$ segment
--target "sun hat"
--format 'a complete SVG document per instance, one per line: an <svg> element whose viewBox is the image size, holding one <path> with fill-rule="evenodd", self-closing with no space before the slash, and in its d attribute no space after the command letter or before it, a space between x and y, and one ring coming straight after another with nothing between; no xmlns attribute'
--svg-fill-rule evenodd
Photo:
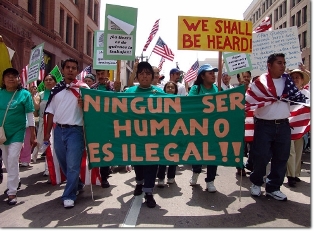
<svg viewBox="0 0 314 231"><path fill-rule="evenodd" d="M305 72L299 69L296 69L292 70L289 74L291 75L293 73L300 73L303 77L303 81L304 79L303 85L304 85L308 84L310 79L309 75Z"/></svg>

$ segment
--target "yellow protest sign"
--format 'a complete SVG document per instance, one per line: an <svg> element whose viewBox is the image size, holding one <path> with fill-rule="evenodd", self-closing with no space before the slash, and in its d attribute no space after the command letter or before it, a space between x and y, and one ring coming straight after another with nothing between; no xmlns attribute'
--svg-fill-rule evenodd
<svg viewBox="0 0 314 231"><path fill-rule="evenodd" d="M182 16L178 16L178 50L192 50L223 51L247 53L252 53L252 22L248 21L228 19L216 18L202 17Z"/></svg>

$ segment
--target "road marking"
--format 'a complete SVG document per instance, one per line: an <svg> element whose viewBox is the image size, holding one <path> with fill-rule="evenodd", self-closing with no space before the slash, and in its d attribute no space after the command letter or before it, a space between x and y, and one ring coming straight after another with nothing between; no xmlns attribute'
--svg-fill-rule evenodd
<svg viewBox="0 0 314 231"><path fill-rule="evenodd" d="M127 214L123 223L123 224L120 225L120 227L135 227L136 225L137 219L141 208L144 195L144 193L143 193L139 196L135 196L133 200L132 204Z"/></svg>

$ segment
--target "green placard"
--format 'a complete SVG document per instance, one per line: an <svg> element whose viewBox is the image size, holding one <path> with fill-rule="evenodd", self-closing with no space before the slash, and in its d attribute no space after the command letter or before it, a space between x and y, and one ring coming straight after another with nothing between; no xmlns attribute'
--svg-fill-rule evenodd
<svg viewBox="0 0 314 231"><path fill-rule="evenodd" d="M28 67L27 80L27 84L31 83L35 81L39 78L39 71L41 63L43 56L44 43L42 43L31 50L31 53Z"/></svg>
<svg viewBox="0 0 314 231"><path fill-rule="evenodd" d="M95 70L116 70L117 68L117 60L106 60L103 58L104 48L104 30L98 30L94 32L94 49L93 68Z"/></svg>
<svg viewBox="0 0 314 231"><path fill-rule="evenodd" d="M221 165L243 167L244 124L245 118L244 107L245 99L243 85L224 92L219 92L215 94L198 96L177 96L152 92L149 98L146 93L122 93L108 92L82 88L81 92L84 100L84 126L87 150L89 158L89 168L102 166L123 165L153 165L160 164L164 165L179 164Z"/></svg>
<svg viewBox="0 0 314 231"><path fill-rule="evenodd" d="M223 57L226 67L228 75L235 75L239 73L252 70L252 66L250 57L248 53L243 53L227 52L223 52Z"/></svg>
<svg viewBox="0 0 314 231"><path fill-rule="evenodd" d="M51 70L50 74L54 75L56 77L57 83L61 81L63 78L63 77L57 65ZM45 87L44 89L44 82L42 81L37 88L38 93L39 92L44 91Z"/></svg>
<svg viewBox="0 0 314 231"><path fill-rule="evenodd" d="M128 7L116 5L106 4L105 20L104 33L104 54L103 58L106 60L134 60L135 58L136 39L137 19L137 8Z"/></svg>

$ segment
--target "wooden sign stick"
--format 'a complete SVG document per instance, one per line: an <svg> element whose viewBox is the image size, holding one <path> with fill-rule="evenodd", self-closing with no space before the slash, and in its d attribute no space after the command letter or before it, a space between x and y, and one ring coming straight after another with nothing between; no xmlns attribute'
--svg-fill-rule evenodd
<svg viewBox="0 0 314 231"><path fill-rule="evenodd" d="M218 90L221 91L221 86L222 70L222 53L223 52L219 51L218 60L218 81L217 79L218 85Z"/></svg>

